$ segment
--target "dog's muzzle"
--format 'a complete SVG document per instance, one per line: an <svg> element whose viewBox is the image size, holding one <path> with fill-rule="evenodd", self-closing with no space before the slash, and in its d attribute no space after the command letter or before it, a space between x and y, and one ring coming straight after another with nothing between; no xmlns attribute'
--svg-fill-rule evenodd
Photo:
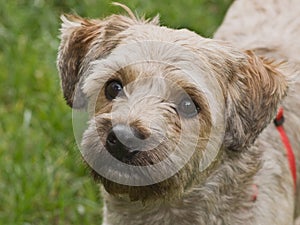
<svg viewBox="0 0 300 225"><path fill-rule="evenodd" d="M121 124L116 124L109 132L106 141L106 148L110 154L116 158L117 159L123 162L127 162L136 154L141 151L142 151L143 147L145 144L146 135L140 131L139 131L134 127Z"/></svg>

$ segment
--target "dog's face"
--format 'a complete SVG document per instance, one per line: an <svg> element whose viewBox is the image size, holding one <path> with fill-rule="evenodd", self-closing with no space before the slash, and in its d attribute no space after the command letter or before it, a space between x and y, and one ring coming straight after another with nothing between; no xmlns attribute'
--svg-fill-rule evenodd
<svg viewBox="0 0 300 225"><path fill-rule="evenodd" d="M286 81L273 65L257 57L250 51L244 52L237 50L223 42L203 38L187 30L174 30L159 26L157 20L145 21L123 16L114 15L102 20L88 20L76 17L63 18L61 41L58 58L58 64L64 95L68 104L74 108L86 108L89 114L89 125L83 135L81 146L83 158L91 168L96 178L101 180L107 192L115 195L122 194L128 195L131 200L144 200L162 198L172 198L181 194L196 183L203 182L219 164L223 152L245 150L272 119L278 105L286 90Z"/></svg>

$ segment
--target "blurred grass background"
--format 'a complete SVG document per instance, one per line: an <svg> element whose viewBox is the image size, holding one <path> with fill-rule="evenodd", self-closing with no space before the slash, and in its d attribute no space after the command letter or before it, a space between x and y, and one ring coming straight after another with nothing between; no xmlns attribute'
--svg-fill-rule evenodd
<svg viewBox="0 0 300 225"><path fill-rule="evenodd" d="M70 0L66 1L58 0L13 0L11 1L0 1L0 224L10 225L77 224L101 224L101 199L97 185L93 182L80 159L80 154L76 145L72 130L71 109L65 105L60 88L56 64L56 56L59 43L58 30L60 25L59 16L63 13L76 13L82 16L91 17L101 17L123 11L119 8L111 5L109 0ZM187 0L183 1L175 0L120 0L138 13L151 17L160 12L162 24L174 28L186 27L207 37L211 36L220 23L231 0Z"/></svg>

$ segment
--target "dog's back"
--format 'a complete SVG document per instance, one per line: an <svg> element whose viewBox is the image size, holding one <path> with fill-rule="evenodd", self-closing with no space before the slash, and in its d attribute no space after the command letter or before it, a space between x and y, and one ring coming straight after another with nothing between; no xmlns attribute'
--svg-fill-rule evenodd
<svg viewBox="0 0 300 225"><path fill-rule="evenodd" d="M299 51L300 41L299 37L300 33L300 5L298 0L287 0L283 1L275 0L267 0L263 1L257 0L237 0L230 8L222 25L215 34L215 38L229 41L236 46L245 49L253 49L257 54L281 60L285 60L297 62L300 66L300 56Z"/></svg>
<svg viewBox="0 0 300 225"><path fill-rule="evenodd" d="M251 50L263 57L283 63L281 67L282 73L286 75L290 81L290 85L288 94L283 103L285 114L285 121L284 126L288 135L296 157L297 172L298 176L297 187L297 196L295 201L296 207L295 217L300 216L300 109L300 31L300 7L299 0L287 0L283 1L277 0L236 0L228 12L223 23L215 34L215 39L220 39L231 42L235 46L244 50ZM272 123L265 131L279 138L279 134L276 134L276 129ZM260 137L258 142L264 138Z"/></svg>

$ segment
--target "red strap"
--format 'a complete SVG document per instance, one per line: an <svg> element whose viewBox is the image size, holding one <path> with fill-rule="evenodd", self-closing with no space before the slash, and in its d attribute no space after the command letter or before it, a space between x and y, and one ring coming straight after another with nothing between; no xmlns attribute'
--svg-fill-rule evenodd
<svg viewBox="0 0 300 225"><path fill-rule="evenodd" d="M286 150L287 156L289 163L289 165L294 183L294 187L296 191L297 174L296 171L296 163L294 153L287 135L284 129L283 124L284 120L283 113L283 109L282 106L279 110L279 111L274 122L278 131L280 134L281 138Z"/></svg>
<svg viewBox="0 0 300 225"><path fill-rule="evenodd" d="M259 190L258 192L258 186L255 184L252 185L253 192L252 196L252 200L254 203L257 199L258 194Z"/></svg>
<svg viewBox="0 0 300 225"><path fill-rule="evenodd" d="M283 126L284 120L283 112L283 108L281 107L279 110L277 115L275 119L274 120L275 125L277 129L280 134L281 138L286 150L287 156L289 163L289 165L294 183L294 190L296 191L297 176L296 167L296 163L294 153L287 135L285 131ZM254 203L257 199L258 193L258 188L256 184L254 184L252 188L253 188L252 202L253 201Z"/></svg>

